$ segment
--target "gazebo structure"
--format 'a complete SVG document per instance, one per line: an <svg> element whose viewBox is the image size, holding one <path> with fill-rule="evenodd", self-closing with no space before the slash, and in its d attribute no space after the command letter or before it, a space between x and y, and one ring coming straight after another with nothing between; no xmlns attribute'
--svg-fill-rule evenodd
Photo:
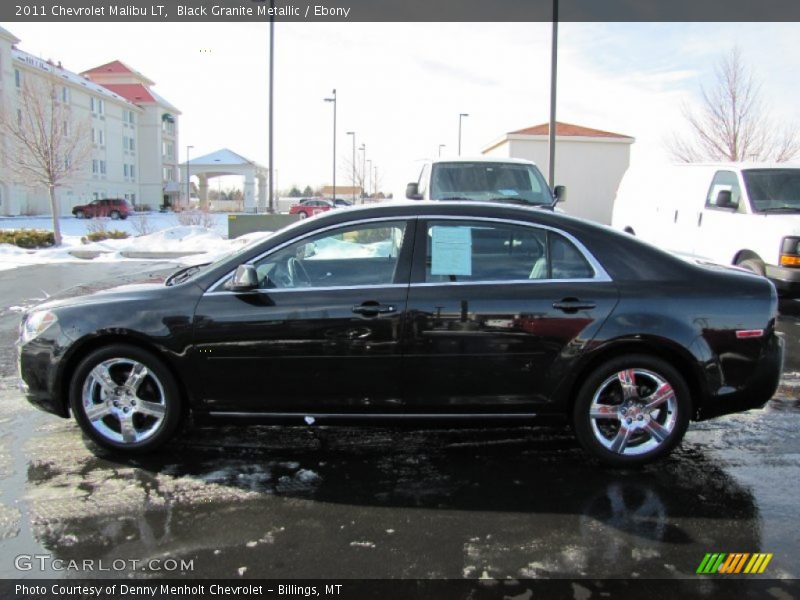
<svg viewBox="0 0 800 600"><path fill-rule="evenodd" d="M244 212L257 212L257 208L262 211L266 210L267 179L269 172L267 168L234 152L227 148L223 148L209 154L191 159L186 163L180 164L181 181L186 183L187 177L196 176L199 181L199 198L201 207L206 207L208 202L208 183L209 179L222 176L244 176ZM258 180L258 202L255 201L255 184Z"/></svg>

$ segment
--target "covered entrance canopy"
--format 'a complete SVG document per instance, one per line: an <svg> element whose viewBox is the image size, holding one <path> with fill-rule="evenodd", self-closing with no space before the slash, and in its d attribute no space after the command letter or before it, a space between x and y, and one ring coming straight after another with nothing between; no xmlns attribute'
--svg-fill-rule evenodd
<svg viewBox="0 0 800 600"><path fill-rule="evenodd" d="M199 192L200 206L204 209L208 204L208 180L215 177L235 175L244 177L244 212L256 212L257 206L260 211L266 210L266 197L268 169L226 148L224 148L206 155L194 158L180 165L181 181L186 182L187 176L196 176L199 181ZM258 201L256 205L255 197L255 180L258 180ZM189 190L187 190L187 200L189 196Z"/></svg>

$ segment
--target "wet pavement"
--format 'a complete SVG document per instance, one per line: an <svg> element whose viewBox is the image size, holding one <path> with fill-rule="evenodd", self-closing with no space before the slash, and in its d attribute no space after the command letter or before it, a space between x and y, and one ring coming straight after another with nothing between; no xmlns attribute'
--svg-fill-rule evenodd
<svg viewBox="0 0 800 600"><path fill-rule="evenodd" d="M21 308L64 287L140 267L132 264L39 266L0 273L0 577L148 576L312 578L690 578L707 552L774 552L764 577L796 578L800 573L796 520L800 473L800 303L784 302L780 324L789 341L787 375L779 394L765 409L691 425L683 445L669 458L640 470L605 469L585 457L568 431L560 428L488 429L437 429L228 427L189 430L157 455L127 461L102 452L81 436L76 424L33 410L15 389L13 347ZM60 559L118 561L124 569L90 573L36 568L24 572L15 569L15 556L41 553ZM166 558L186 563L173 572ZM142 566L155 558L162 571Z"/></svg>

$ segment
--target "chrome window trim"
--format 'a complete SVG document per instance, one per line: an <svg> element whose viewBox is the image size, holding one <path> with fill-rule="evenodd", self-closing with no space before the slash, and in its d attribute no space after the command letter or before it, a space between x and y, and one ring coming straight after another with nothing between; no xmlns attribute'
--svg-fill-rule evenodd
<svg viewBox="0 0 800 600"><path fill-rule="evenodd" d="M472 285L503 285L512 284L613 282L613 280L595 257L579 240L569 233L553 226L512 219L494 217L423 214L425 215L415 215L371 218L339 223L309 232L280 244L241 264L252 264L273 253L304 239L330 230L368 223L393 222L417 220L434 221L477 221L515 225L551 231L566 238L576 247L593 270L595 275L591 278L557 279L488 280L445 282L421 282L406 284L379 284L363 286L343 286L291 288L271 288L255 291L264 293L310 291L329 291L353 289L366 289L404 287L418 287ZM242 293L216 289L233 275L235 269L218 279L203 295L225 295Z"/></svg>

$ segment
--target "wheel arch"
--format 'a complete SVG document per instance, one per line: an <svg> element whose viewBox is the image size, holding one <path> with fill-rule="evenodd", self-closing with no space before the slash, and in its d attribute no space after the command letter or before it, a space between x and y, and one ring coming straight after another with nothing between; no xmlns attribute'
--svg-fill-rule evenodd
<svg viewBox="0 0 800 600"><path fill-rule="evenodd" d="M691 415L694 420L707 394L701 373L696 366L697 360L690 352L668 339L652 337L645 337L634 339L629 338L610 341L592 351L578 368L577 373L563 393L562 398L570 419L579 389L592 372L602 364L617 357L629 354L649 355L664 360L674 367L683 377L690 391Z"/></svg>
<svg viewBox="0 0 800 600"><path fill-rule="evenodd" d="M736 265L745 260L751 259L755 259L764 262L762 258L755 252L751 250L747 249L742 249L737 252L733 258L731 264Z"/></svg>
<svg viewBox="0 0 800 600"><path fill-rule="evenodd" d="M163 348L152 342L139 336L117 333L107 333L89 337L74 344L63 358L56 377L55 386L60 395L60 401L63 405L65 414L70 415L69 396L69 389L72 376L80 363L87 355L104 347L116 344L122 344L135 347L155 356L170 373L176 381L183 405L185 411L189 409L190 397L186 385L172 362L163 357L167 353Z"/></svg>

